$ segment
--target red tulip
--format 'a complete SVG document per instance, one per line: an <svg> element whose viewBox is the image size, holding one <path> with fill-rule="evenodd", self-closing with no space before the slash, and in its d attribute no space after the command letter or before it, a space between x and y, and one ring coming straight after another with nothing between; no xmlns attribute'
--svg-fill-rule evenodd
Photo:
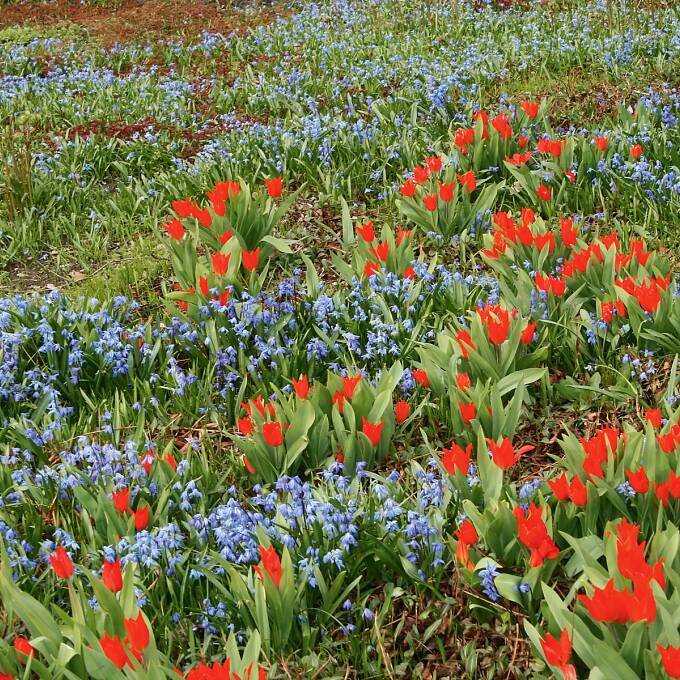
<svg viewBox="0 0 680 680"><path fill-rule="evenodd" d="M213 190L206 192L206 195L210 202L212 208L215 214L220 217L224 216L226 209L226 201L228 196L224 188L224 183L216 183Z"/></svg>
<svg viewBox="0 0 680 680"><path fill-rule="evenodd" d="M218 300L219 302L222 307L226 306L230 296L230 289L226 289L219 295Z"/></svg>
<svg viewBox="0 0 680 680"><path fill-rule="evenodd" d="M464 155L467 155L467 146L474 143L475 128L458 128L455 133L454 138L454 145L458 146Z"/></svg>
<svg viewBox="0 0 680 680"><path fill-rule="evenodd" d="M520 336L520 342L525 345L531 344L533 341L536 329L537 323L529 323L525 328Z"/></svg>
<svg viewBox="0 0 680 680"><path fill-rule="evenodd" d="M120 670L127 664L132 667L122 642L117 636L111 637L107 630L99 641L103 652L108 659Z"/></svg>
<svg viewBox="0 0 680 680"><path fill-rule="evenodd" d="M26 656L35 656L35 650L30 643L27 638L19 636L21 637L16 637L13 644L16 651L20 654ZM20 656L18 657L21 661L24 658Z"/></svg>
<svg viewBox="0 0 680 680"><path fill-rule="evenodd" d="M255 250L251 251L247 251L244 249L242 249L242 262L245 269L250 272L254 271L258 268L259 260L261 250L258 246Z"/></svg>
<svg viewBox="0 0 680 680"><path fill-rule="evenodd" d="M149 507L145 505L133 512L135 529L138 531L142 531L147 527L149 520Z"/></svg>
<svg viewBox="0 0 680 680"><path fill-rule="evenodd" d="M500 445L491 439L487 439L492 456L493 462L502 469L507 469L515 464L519 459L521 455L536 448L530 445L525 445L521 447L515 452L512 442L508 437L503 437Z"/></svg>
<svg viewBox="0 0 680 680"><path fill-rule="evenodd" d="M509 123L509 119L507 115L503 114L498 114L492 121L492 125L499 135L502 140L509 140L512 136L512 128Z"/></svg>
<svg viewBox="0 0 680 680"><path fill-rule="evenodd" d="M180 220L173 218L163 225L163 227L170 236L175 240L180 240L184 237L185 230Z"/></svg>
<svg viewBox="0 0 680 680"><path fill-rule="evenodd" d="M277 198L281 196L283 186L282 182L282 178L283 177L279 176L274 178L264 180L265 182L267 192L269 196L273 198Z"/></svg>
<svg viewBox="0 0 680 680"><path fill-rule="evenodd" d="M282 568L280 559L273 545L266 549L260 545L259 550L263 566L266 572L277 588L279 588L282 576Z"/></svg>
<svg viewBox="0 0 680 680"><path fill-rule="evenodd" d="M413 171L413 179L416 184L420 184L426 181L430 176L430 168L426 166L416 166Z"/></svg>
<svg viewBox="0 0 680 680"><path fill-rule="evenodd" d="M123 580L120 560L116 560L112 562L105 561L102 570L102 580L107 589L115 593L123 589Z"/></svg>
<svg viewBox="0 0 680 680"><path fill-rule="evenodd" d="M546 634L541 640L541 646L547 663L561 671L564 680L576 680L576 674L574 666L569 663L572 647L572 643L567 630L563 628L559 640L550 634Z"/></svg>
<svg viewBox="0 0 680 680"><path fill-rule="evenodd" d="M292 382L294 390L297 396L301 399L305 399L308 397L310 388L308 378L305 374L297 380L293 379Z"/></svg>
<svg viewBox="0 0 680 680"><path fill-rule="evenodd" d="M230 255L219 252L211 254L212 265L214 273L218 276L223 276L227 272L229 265L230 259Z"/></svg>
<svg viewBox="0 0 680 680"><path fill-rule="evenodd" d="M536 192L539 199L545 202L549 201L551 198L551 190L549 186L542 184L540 184Z"/></svg>
<svg viewBox="0 0 680 680"><path fill-rule="evenodd" d="M177 463L172 453L168 453L163 459L171 468L175 473L177 469Z"/></svg>
<svg viewBox="0 0 680 680"><path fill-rule="evenodd" d="M49 556L50 563L57 577L61 579L67 580L74 574L74 566L70 557L63 546L59 546L55 552Z"/></svg>
<svg viewBox="0 0 680 680"><path fill-rule="evenodd" d="M257 472L248 459L245 455L243 455L242 460L244 465L249 473L253 475Z"/></svg>
<svg viewBox="0 0 680 680"><path fill-rule="evenodd" d="M364 269L364 274L368 277L375 275L379 271L380 267L380 262L375 262L368 260L370 261L366 261Z"/></svg>
<svg viewBox="0 0 680 680"><path fill-rule="evenodd" d="M124 623L127 634L127 638L133 650L138 652L142 652L148 647L150 640L150 633L141 611L135 619L129 618L124 619Z"/></svg>
<svg viewBox="0 0 680 680"><path fill-rule="evenodd" d="M410 413L410 407L409 403L403 400L399 400L395 405L394 411L397 424L401 424L409 417Z"/></svg>
<svg viewBox="0 0 680 680"><path fill-rule="evenodd" d="M449 474L456 475L456 468L465 476L469 472L472 449L472 444L468 444L465 449L453 443L450 449L443 448L443 455L441 459L442 464Z"/></svg>
<svg viewBox="0 0 680 680"><path fill-rule="evenodd" d="M416 369L412 371L412 375L415 381L416 382L426 388L430 387L429 379L425 370L421 369Z"/></svg>
<svg viewBox="0 0 680 680"><path fill-rule="evenodd" d="M254 423L250 417L246 416L237 420L237 426L239 433L245 436L252 434L254 427Z"/></svg>
<svg viewBox="0 0 680 680"><path fill-rule="evenodd" d="M488 125L488 116L487 111L481 110L474 113L472 118L475 123L479 120L483 121L482 122L482 126L483 130L482 137L484 139L488 139L488 133L487 129Z"/></svg>
<svg viewBox="0 0 680 680"><path fill-rule="evenodd" d="M466 372L456 374L456 381L458 388L464 391L471 387L471 380L469 376Z"/></svg>
<svg viewBox="0 0 680 680"><path fill-rule="evenodd" d="M520 103L520 107L529 118L533 119L537 117L539 109L539 102L530 102L525 100Z"/></svg>
<svg viewBox="0 0 680 680"><path fill-rule="evenodd" d="M675 647L671 646L664 648L658 642L656 646L659 652L664 670L669 677L676 679L680 678L680 646Z"/></svg>
<svg viewBox="0 0 680 680"><path fill-rule="evenodd" d="M181 218L185 218L190 216L193 211L193 201L189 198L184 199L179 199L172 201L171 205L173 209Z"/></svg>
<svg viewBox="0 0 680 680"><path fill-rule="evenodd" d="M338 390L332 398L332 404L337 405L339 413L343 415L344 407L344 400L345 398L343 392Z"/></svg>
<svg viewBox="0 0 680 680"><path fill-rule="evenodd" d="M467 545L472 545L479 539L478 534L474 526L470 520L466 519L455 532L456 538Z"/></svg>
<svg viewBox="0 0 680 680"><path fill-rule="evenodd" d="M345 398L350 399L353 397L356 388L358 384L362 378L362 374L360 373L355 376L341 376L343 384L343 394Z"/></svg>
<svg viewBox="0 0 680 680"><path fill-rule="evenodd" d="M633 294L642 308L649 313L654 313L658 307L661 301L661 294L659 288L653 280L636 287Z"/></svg>
<svg viewBox="0 0 680 680"><path fill-rule="evenodd" d="M471 193L475 191L477 185L476 182L476 177L473 171L471 170L461 175L457 175L459 183L467 189L468 193Z"/></svg>
<svg viewBox="0 0 680 680"><path fill-rule="evenodd" d="M441 157L437 156L432 156L425 159L426 165L432 172L437 173L441 172L442 166L442 161Z"/></svg>
<svg viewBox="0 0 680 680"><path fill-rule="evenodd" d="M129 489L124 488L119 491L112 491L112 497L116 510L121 513L127 512L129 508Z"/></svg>
<svg viewBox="0 0 680 680"><path fill-rule="evenodd" d="M604 588L594 588L593 596L578 595L578 597L584 604L592 617L596 620L602 622L610 622L627 623L629 620L629 610L630 594L627 587L622 591L618 591L614 585L614 580L612 577L608 582Z"/></svg>
<svg viewBox="0 0 680 680"><path fill-rule="evenodd" d="M364 416L362 419L362 432L369 440L374 447L379 445L384 425L384 421L380 421L377 423L370 423Z"/></svg>
<svg viewBox="0 0 680 680"><path fill-rule="evenodd" d="M380 261L386 262L389 254L389 244L387 240L378 244L377 248L370 248L370 252Z"/></svg>
<svg viewBox="0 0 680 680"><path fill-rule="evenodd" d="M633 159L637 160L638 159L642 156L643 151L643 147L639 144L636 144L631 146L630 153Z"/></svg>
<svg viewBox="0 0 680 680"><path fill-rule="evenodd" d="M645 413L645 419L651 424L654 429L660 428L662 424L662 414L659 408L648 408Z"/></svg>
<svg viewBox="0 0 680 680"><path fill-rule="evenodd" d="M199 278L199 289L204 296L207 297L209 296L209 285L207 277L202 274Z"/></svg>
<svg viewBox="0 0 680 680"><path fill-rule="evenodd" d="M440 183L439 188L439 196L441 200L445 203L449 202L453 199L455 186L455 181L448 183Z"/></svg>
<svg viewBox="0 0 680 680"><path fill-rule="evenodd" d="M587 503L587 488L578 476L574 476L569 486L569 498L574 504L580 507L584 507Z"/></svg>
<svg viewBox="0 0 680 680"><path fill-rule="evenodd" d="M594 144L599 151L603 152L605 151L607 147L608 141L606 137L595 137L594 142Z"/></svg>
<svg viewBox="0 0 680 680"><path fill-rule="evenodd" d="M396 245L401 247L402 242L406 239L410 239L412 235L412 230L404 230L400 225L397 230Z"/></svg>
<svg viewBox="0 0 680 680"><path fill-rule="evenodd" d="M531 502L529 509L527 514L521 506L515 507L513 511L518 524L518 537L521 543L531 550L530 566L534 567L542 565L545 559L556 559L560 553L559 549L548 534L546 525L542 518L541 509Z"/></svg>
<svg viewBox="0 0 680 680"><path fill-rule="evenodd" d="M548 485L555 495L556 498L560 501L565 501L569 498L570 492L568 478L566 472L563 471L560 477L547 481Z"/></svg>
<svg viewBox="0 0 680 680"><path fill-rule="evenodd" d="M510 164L518 167L523 165L529 161L533 155L533 152L528 152L526 153L515 153L511 156L506 156L504 160Z"/></svg>
<svg viewBox="0 0 680 680"><path fill-rule="evenodd" d="M635 473L628 469L625 469L625 473L631 486L636 493L647 493L649 490L650 484L644 467L640 467L640 469Z"/></svg>
<svg viewBox="0 0 680 680"><path fill-rule="evenodd" d="M554 141L547 139L542 139L537 141L537 149L539 153L552 155L555 159L559 157L567 143L566 140L559 141L559 140Z"/></svg>
<svg viewBox="0 0 680 680"><path fill-rule="evenodd" d="M463 358L466 359L469 357L469 349L476 350L476 348L471 338L470 333L466 330L459 330L456 334L455 338L459 346Z"/></svg>
<svg viewBox="0 0 680 680"><path fill-rule="evenodd" d="M423 196L423 203L427 211L433 212L437 210L438 204L438 198L437 194L427 195Z"/></svg>
<svg viewBox="0 0 680 680"><path fill-rule="evenodd" d="M400 193L405 197L409 198L413 198L415 194L416 189L416 185L413 181L409 179L400 187Z"/></svg>
<svg viewBox="0 0 680 680"><path fill-rule="evenodd" d="M487 329L489 340L492 344L499 345L504 343L507 337L511 320L509 312L499 305L487 305L485 308L477 310L480 317Z"/></svg>
<svg viewBox="0 0 680 680"><path fill-rule="evenodd" d="M578 229L573 227L573 218L560 218L560 230L562 241L566 247L571 248L576 244L578 233Z"/></svg>
<svg viewBox="0 0 680 680"><path fill-rule="evenodd" d="M461 417L464 423L468 426L476 417L476 406L474 402L466 403L460 402L458 405Z"/></svg>
<svg viewBox="0 0 680 680"><path fill-rule="evenodd" d="M363 240L369 243L373 242L375 239L375 231L373 225L374 224L370 221L364 224L356 226L356 230L361 236Z"/></svg>
<svg viewBox="0 0 680 680"><path fill-rule="evenodd" d="M267 422L262 424L262 435L265 441L269 446L276 447L283 445L283 436L281 423L278 420L273 422Z"/></svg>
<svg viewBox="0 0 680 680"><path fill-rule="evenodd" d="M666 508L669 502L670 489L670 485L668 481L661 483L654 481L654 491L655 495L663 507Z"/></svg>

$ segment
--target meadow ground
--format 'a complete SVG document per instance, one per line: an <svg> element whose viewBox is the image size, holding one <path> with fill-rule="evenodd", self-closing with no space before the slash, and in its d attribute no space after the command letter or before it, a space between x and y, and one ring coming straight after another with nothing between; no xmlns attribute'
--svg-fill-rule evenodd
<svg viewBox="0 0 680 680"><path fill-rule="evenodd" d="M371 0L249 4L160 0L74 3L59 1L0 3L0 626L0 680L11 678L409 678L630 679L680 677L680 425L678 373L680 302L675 270L680 221L680 11L674 2L414 2Z"/></svg>

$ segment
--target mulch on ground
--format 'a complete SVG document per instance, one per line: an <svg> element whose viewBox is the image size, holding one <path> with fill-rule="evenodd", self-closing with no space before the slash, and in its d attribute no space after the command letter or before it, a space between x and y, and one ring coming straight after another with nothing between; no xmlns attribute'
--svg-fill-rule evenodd
<svg viewBox="0 0 680 680"><path fill-rule="evenodd" d="M47 3L21 2L0 6L0 28L23 24L46 28L66 22L82 26L105 47L118 43L159 40L175 36L196 36L205 31L226 33L246 31L249 27L270 23L287 11L284 6L267 4L251 12L234 11L209 0L123 0L104 6L77 3L64 0L57 0Z"/></svg>

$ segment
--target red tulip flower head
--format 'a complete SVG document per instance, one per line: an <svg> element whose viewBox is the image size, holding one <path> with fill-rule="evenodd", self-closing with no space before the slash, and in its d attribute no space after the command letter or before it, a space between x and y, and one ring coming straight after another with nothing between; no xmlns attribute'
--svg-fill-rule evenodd
<svg viewBox="0 0 680 680"><path fill-rule="evenodd" d="M121 513L127 512L129 508L129 489L127 488L120 489L122 490L112 492L112 497L116 510Z"/></svg>
<svg viewBox="0 0 680 680"><path fill-rule="evenodd" d="M519 459L521 455L534 449L535 447L530 445L526 445L521 447L515 452L511 439L507 438L502 438L500 445L491 439L487 439L492 456L493 462L502 469L507 469L515 464Z"/></svg>
<svg viewBox="0 0 680 680"><path fill-rule="evenodd" d="M675 679L680 679L680 646L675 647L669 646L665 648L657 643L656 647L660 655L664 670L669 677Z"/></svg>
<svg viewBox="0 0 680 680"><path fill-rule="evenodd" d="M423 196L423 203L425 207L429 212L433 212L437 210L438 204L438 198L437 194L427 195Z"/></svg>
<svg viewBox="0 0 680 680"><path fill-rule="evenodd" d="M185 233L185 230L181 222L177 218L173 218L163 225L163 227L166 231L173 239L178 241L182 239Z"/></svg>
<svg viewBox="0 0 680 680"><path fill-rule="evenodd" d="M282 568L280 558L273 546L265 549L264 547L260 545L259 550L263 567L270 578L277 588L279 588L282 576Z"/></svg>
<svg viewBox="0 0 680 680"><path fill-rule="evenodd" d="M375 232L373 223L370 221L362 225L357 225L356 230L365 242L370 243L375 240Z"/></svg>
<svg viewBox="0 0 680 680"><path fill-rule="evenodd" d="M536 192L537 195L540 200L546 202L550 200L552 193L550 187L544 184L540 184Z"/></svg>
<svg viewBox="0 0 680 680"><path fill-rule="evenodd" d="M395 410L395 419L397 424L401 424L409 417L410 413L410 407L409 403L403 400L399 400L395 405L394 412Z"/></svg>
<svg viewBox="0 0 680 680"><path fill-rule="evenodd" d="M297 396L301 399L305 399L308 397L310 388L308 378L305 374L297 380L293 379L292 382L294 390Z"/></svg>
<svg viewBox="0 0 680 680"><path fill-rule="evenodd" d="M24 637L16 637L13 644L15 649L19 654L27 656L35 656L35 650L30 643L29 640ZM23 658L19 656L20 660Z"/></svg>
<svg viewBox="0 0 680 680"><path fill-rule="evenodd" d="M281 423L278 420L273 422L267 422L262 424L262 435L265 441L269 446L276 447L283 445L283 436Z"/></svg>
<svg viewBox="0 0 680 680"><path fill-rule="evenodd" d="M283 177L279 176L274 178L269 179L265 179L265 184L268 195L273 198L277 198L281 196L283 185L282 178Z"/></svg>
<svg viewBox="0 0 680 680"><path fill-rule="evenodd" d="M217 253L213 253L211 256L213 271L217 276L223 276L227 271L229 267L230 255L219 252Z"/></svg>
<svg viewBox="0 0 680 680"><path fill-rule="evenodd" d="M150 640L150 633L141 611L135 619L131 618L124 619L124 623L127 634L127 640L134 651L142 653L148 647Z"/></svg>
<svg viewBox="0 0 680 680"><path fill-rule="evenodd" d="M242 249L242 262L245 269L250 272L255 271L258 267L261 250L258 246L255 250L251 251L247 251L244 249Z"/></svg>
<svg viewBox="0 0 680 680"><path fill-rule="evenodd" d="M522 506L514 508L513 513L516 518L518 526L518 536L521 543L531 550L530 566L534 567L542 565L545 559L556 559L560 553L559 549L548 534L546 525L542 518L541 509L533 503L531 503L527 514Z"/></svg>
<svg viewBox="0 0 680 680"><path fill-rule="evenodd" d="M362 374L360 373L355 376L341 376L343 383L343 394L345 398L350 399L353 397L356 388L362 378Z"/></svg>
<svg viewBox="0 0 680 680"><path fill-rule="evenodd" d="M448 473L452 475L456 475L456 470L459 470L462 475L467 475L469 471L472 451L472 444L468 444L465 449L454 443L453 442L450 449L444 448L443 455L441 460L442 464Z"/></svg>
<svg viewBox="0 0 680 680"><path fill-rule="evenodd" d="M114 593L121 591L123 586L123 579L120 560L116 560L113 562L106 561L103 566L102 573L102 580L106 588L110 591Z"/></svg>
<svg viewBox="0 0 680 680"><path fill-rule="evenodd" d="M574 666L569 663L572 647L572 642L567 630L563 628L559 640L550 634L545 635L541 640L541 646L547 662L552 666L560 670L563 676L564 680L576 680L576 674Z"/></svg>
<svg viewBox="0 0 680 680"><path fill-rule="evenodd" d="M527 116L528 118L533 119L537 117L539 109L539 102L531 102L525 100L520 103L521 108Z"/></svg>
<svg viewBox="0 0 680 680"><path fill-rule="evenodd" d="M374 447L379 445L384 425L383 421L376 423L370 423L364 416L362 419L362 432L369 440Z"/></svg>
<svg viewBox="0 0 680 680"><path fill-rule="evenodd" d="M107 630L99 641L102 650L107 658L120 670L127 664L131 666L131 664L122 641L116 636L111 637Z"/></svg>
<svg viewBox="0 0 680 680"><path fill-rule="evenodd" d="M460 414L463 421L466 425L470 425L470 424L476 417L476 406L474 402L466 403L460 402L458 405Z"/></svg>
<svg viewBox="0 0 680 680"><path fill-rule="evenodd" d="M142 531L148 526L149 518L149 507L145 505L133 512L135 529L138 531Z"/></svg>
<svg viewBox="0 0 680 680"><path fill-rule="evenodd" d="M59 546L55 552L49 556L49 559L53 569L58 578L65 580L67 580L74 574L74 566L70 557L63 546Z"/></svg>

